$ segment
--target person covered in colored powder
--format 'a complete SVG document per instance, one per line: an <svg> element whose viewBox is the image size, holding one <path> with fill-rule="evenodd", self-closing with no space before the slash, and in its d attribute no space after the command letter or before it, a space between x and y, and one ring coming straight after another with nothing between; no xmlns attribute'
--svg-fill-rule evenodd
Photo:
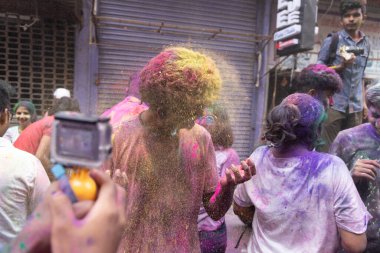
<svg viewBox="0 0 380 253"><path fill-rule="evenodd" d="M227 169L233 165L237 165L240 163L240 159L236 151L232 148L233 140L234 139L232 129L227 111L220 105L214 104L205 110L204 115L195 122L206 128L206 130L210 133L215 150L217 168L219 177L223 177ZM198 217L198 227L201 250L202 253L223 253L226 251L227 243L227 231L224 217L216 221L209 217L209 216L202 204Z"/></svg>
<svg viewBox="0 0 380 253"><path fill-rule="evenodd" d="M300 93L295 93L285 98L281 104L273 108L267 118L265 137L272 145L258 147L250 157L256 168L256 175L250 180L237 186L234 195L234 212L246 223L252 222L253 233L248 246L248 252L262 253L273 252L320 252L331 253L336 252L341 245L347 252L362 252L366 246L366 231L368 221L371 217L359 196L358 192L344 162L339 158L330 154L313 151L314 146L318 139L321 124L325 117L325 111L321 103L309 95Z"/></svg>
<svg viewBox="0 0 380 253"><path fill-rule="evenodd" d="M302 93L306 93L310 95L320 101L324 106L326 110L332 105L333 100L332 98L335 93L341 91L343 84L341 79L334 69L332 69L323 64L310 64L302 70L294 81L293 86L296 92Z"/></svg>
<svg viewBox="0 0 380 253"><path fill-rule="evenodd" d="M20 101L15 105L13 110L19 125L8 128L7 132L5 133L3 137L11 141L11 143L14 143L24 129L37 120L37 116L35 107L33 103L29 101Z"/></svg>
<svg viewBox="0 0 380 253"><path fill-rule="evenodd" d="M0 253L3 246L11 242L22 229L26 222L28 217L38 205L50 183L46 173L39 160L30 154L14 147L9 140L3 137L4 134L8 128L12 117L12 113L10 104L11 88L5 81L0 80L0 172Z"/></svg>
<svg viewBox="0 0 380 253"><path fill-rule="evenodd" d="M368 120L369 122L340 132L330 148L330 153L339 156L346 164L350 171L361 197L373 218L368 224L367 235L368 240L366 253L372 253L379 252L380 248L380 83L369 88L366 93L366 101L368 109Z"/></svg>
<svg viewBox="0 0 380 253"><path fill-rule="evenodd" d="M322 130L322 137L325 143L320 149L321 151L328 152L330 146L339 132L339 131L353 127L362 123L363 113L363 109L365 115L366 111L364 100L364 83L363 78L370 50L369 40L363 32L359 30L364 22L365 17L364 6L359 0L342 0L340 3L340 10L342 30L337 33L338 37L330 36L323 41L318 57L317 63L325 64L333 67L341 76L343 83L343 89L334 95L334 103L328 111L328 119L324 124ZM347 47L359 49L358 54L343 52L347 50L340 50ZM336 43L334 51L330 48Z"/></svg>
<svg viewBox="0 0 380 253"><path fill-rule="evenodd" d="M126 89L126 93L127 95L124 100L118 103L109 109L106 110L100 117L109 117L110 121L109 122L114 130L118 128L122 122L127 121L135 117L143 111L148 109L147 105L141 102L139 92L139 84L140 82L139 73L135 73L137 74L132 75L130 79L129 85Z"/></svg>
<svg viewBox="0 0 380 253"><path fill-rule="evenodd" d="M114 178L117 168L126 173L126 179L123 185L127 193L126 224L119 252L200 252L197 224L197 217L202 201L206 211L214 220L218 220L224 216L232 203L233 192L236 185L249 179L254 172L254 166L248 161L237 167L233 166L226 171L226 175L219 180L216 167L215 153L210 134L202 127L194 122L217 97L221 86L221 77L213 60L204 54L182 47L172 47L166 49L150 60L140 73L140 92L142 100L149 106L148 110L142 112L135 119L123 123L117 131L114 139L112 156L108 165L104 167Z"/></svg>

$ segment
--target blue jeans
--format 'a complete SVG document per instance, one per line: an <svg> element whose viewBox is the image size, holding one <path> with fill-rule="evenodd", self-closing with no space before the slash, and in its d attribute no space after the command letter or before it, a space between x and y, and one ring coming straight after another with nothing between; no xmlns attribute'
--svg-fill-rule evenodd
<svg viewBox="0 0 380 253"><path fill-rule="evenodd" d="M221 227L214 231L199 231L199 235L201 251L203 253L225 253L227 245L227 237L226 226L224 222Z"/></svg>

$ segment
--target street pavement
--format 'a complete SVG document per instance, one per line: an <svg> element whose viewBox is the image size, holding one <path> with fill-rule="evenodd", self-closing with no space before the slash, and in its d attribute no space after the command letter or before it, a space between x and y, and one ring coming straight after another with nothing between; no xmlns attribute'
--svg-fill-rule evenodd
<svg viewBox="0 0 380 253"><path fill-rule="evenodd" d="M250 238L252 229L249 227L245 226L240 220L234 213L233 213L232 206L227 213L225 217L226 224L227 228L227 246L226 253L247 253L247 247L249 239ZM245 232L244 233L239 243L238 242L243 232Z"/></svg>

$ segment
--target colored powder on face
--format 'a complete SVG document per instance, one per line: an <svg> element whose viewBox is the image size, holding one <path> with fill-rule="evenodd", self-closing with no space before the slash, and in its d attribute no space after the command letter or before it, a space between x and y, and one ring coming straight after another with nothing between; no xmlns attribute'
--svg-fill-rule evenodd
<svg viewBox="0 0 380 253"><path fill-rule="evenodd" d="M89 237L88 239L87 237L86 244L87 246L91 246L94 245L95 242L93 238Z"/></svg>
<svg viewBox="0 0 380 253"><path fill-rule="evenodd" d="M19 247L21 250L26 250L26 244L24 242L20 242Z"/></svg>
<svg viewBox="0 0 380 253"><path fill-rule="evenodd" d="M41 218L41 214L40 213L36 213L34 216L35 218L40 219Z"/></svg>
<svg viewBox="0 0 380 253"><path fill-rule="evenodd" d="M375 125L376 129L380 129L380 119L378 119L375 121Z"/></svg>
<svg viewBox="0 0 380 253"><path fill-rule="evenodd" d="M75 219L73 222L76 227L80 227L84 225L83 224L86 222L83 220L79 220Z"/></svg>

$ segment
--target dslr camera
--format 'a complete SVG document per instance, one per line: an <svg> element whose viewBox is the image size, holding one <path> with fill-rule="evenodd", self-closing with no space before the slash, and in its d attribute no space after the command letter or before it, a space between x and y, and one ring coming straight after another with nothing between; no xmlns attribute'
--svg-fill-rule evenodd
<svg viewBox="0 0 380 253"><path fill-rule="evenodd" d="M60 112L55 114L55 118L53 125L51 151L51 158L52 162L61 164L65 167L78 166L78 167L91 168L99 167L107 158L111 152L112 149L111 140L112 129L109 123L109 118L101 118L93 116L87 116L83 114L71 112Z"/></svg>
<svg viewBox="0 0 380 253"><path fill-rule="evenodd" d="M348 53L352 53L357 56L359 55L363 55L364 53L364 48L361 48L357 46L347 46L346 48L346 52Z"/></svg>
<svg viewBox="0 0 380 253"><path fill-rule="evenodd" d="M356 56L363 55L364 53L364 48L361 48L357 46L344 46L344 49L346 53L352 53Z"/></svg>

